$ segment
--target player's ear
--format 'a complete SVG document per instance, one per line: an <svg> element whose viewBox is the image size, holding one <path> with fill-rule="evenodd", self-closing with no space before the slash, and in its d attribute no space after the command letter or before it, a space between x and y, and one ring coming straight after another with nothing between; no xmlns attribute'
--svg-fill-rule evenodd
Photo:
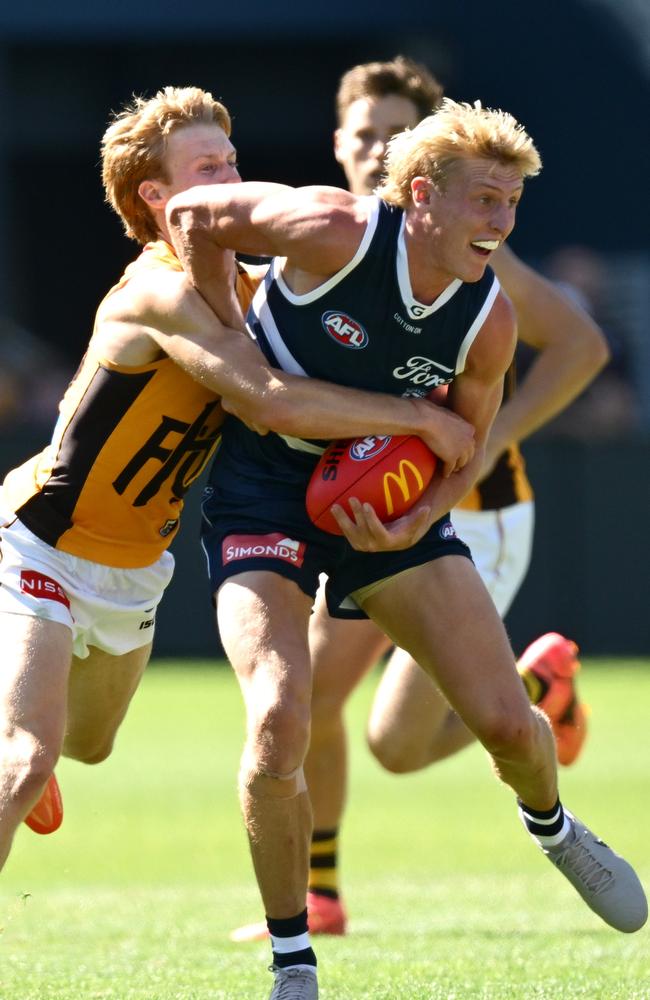
<svg viewBox="0 0 650 1000"><path fill-rule="evenodd" d="M146 180L141 182L138 188L138 194L148 206L154 209L160 209L164 208L167 199L162 189L161 182L153 180Z"/></svg>
<svg viewBox="0 0 650 1000"><path fill-rule="evenodd" d="M333 139L334 155L337 162L341 163L344 155L344 147L345 137L342 129L338 128L333 132Z"/></svg>
<svg viewBox="0 0 650 1000"><path fill-rule="evenodd" d="M422 176L416 176L411 182L411 193L413 200L416 205L429 205L431 198L431 183L429 179Z"/></svg>

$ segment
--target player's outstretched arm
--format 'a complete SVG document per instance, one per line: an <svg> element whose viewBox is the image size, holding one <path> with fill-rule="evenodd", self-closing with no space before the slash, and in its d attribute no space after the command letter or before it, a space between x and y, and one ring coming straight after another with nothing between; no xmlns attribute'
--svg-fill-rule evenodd
<svg viewBox="0 0 650 1000"><path fill-rule="evenodd" d="M293 188L283 185L258 182L245 182L240 184L202 185L177 194L168 203L166 211L168 228L179 259L198 287L202 259L214 244L246 254L286 258L302 271L317 276L333 274L347 264L356 251L365 231L369 209L368 200L334 187L311 187Z"/></svg>
<svg viewBox="0 0 650 1000"><path fill-rule="evenodd" d="M110 296L99 316L94 348L109 361L132 366L146 364L165 353L197 381L224 398L226 408L257 429L271 429L287 435L317 438L355 437L370 434L419 434L431 447L449 425L449 413L425 400L405 399L338 386L278 371L269 366L260 350L244 331L225 327L182 272L165 272L157 277L150 275L139 281L134 278L122 291ZM452 448L460 462L473 453L474 427L457 417L453 424L454 442Z"/></svg>
<svg viewBox="0 0 650 1000"><path fill-rule="evenodd" d="M593 379L608 361L609 351L604 335L590 317L550 282L521 261L507 246L502 246L494 257L493 266L516 311L519 338L538 352L525 377L511 398L504 403L495 419L487 446L486 462L481 474L486 475L496 459L510 443L522 441L569 405Z"/></svg>

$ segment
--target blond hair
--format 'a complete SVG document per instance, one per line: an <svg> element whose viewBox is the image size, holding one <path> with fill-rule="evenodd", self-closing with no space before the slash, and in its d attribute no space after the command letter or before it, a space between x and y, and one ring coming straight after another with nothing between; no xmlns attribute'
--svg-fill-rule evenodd
<svg viewBox="0 0 650 1000"><path fill-rule="evenodd" d="M414 129L408 129L394 137L389 143L386 158L386 178L376 192L381 198L405 208L410 202L412 180L419 175L430 178L437 187L444 188L445 182L458 161L470 158L485 158L516 167L524 178L537 175L541 168L541 158L531 139L520 124L507 112L482 108L481 104L458 103L448 98L444 98L438 111L423 120Z"/></svg>
<svg viewBox="0 0 650 1000"><path fill-rule="evenodd" d="M439 105L443 94L443 88L426 67L402 55L398 55L390 61L377 61L354 66L341 77L336 97L336 103L338 126L342 126L348 107L358 100L366 98L380 98L393 95L403 97L412 102L416 108L418 119L428 115Z"/></svg>
<svg viewBox="0 0 650 1000"><path fill-rule="evenodd" d="M103 183L107 201L121 218L127 235L142 244L158 238L159 234L152 214L137 192L142 181L149 179L168 180L163 162L168 136L177 128L198 123L219 125L229 137L231 130L231 118L225 106L213 98L210 93L194 87L179 88L169 86L162 89L153 98L134 97L132 102L115 115L103 137L101 145Z"/></svg>

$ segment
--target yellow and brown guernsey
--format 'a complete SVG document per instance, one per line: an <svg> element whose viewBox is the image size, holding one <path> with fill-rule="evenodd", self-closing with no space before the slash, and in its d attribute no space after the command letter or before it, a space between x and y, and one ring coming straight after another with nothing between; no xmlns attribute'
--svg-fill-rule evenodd
<svg viewBox="0 0 650 1000"><path fill-rule="evenodd" d="M480 483L457 505L460 509L476 511L487 510L497 510L520 502L533 500L533 491L526 474L524 459L518 446L513 443L499 457L492 472ZM506 374L504 388L504 402L514 393L516 382L516 371L513 363Z"/></svg>
<svg viewBox="0 0 650 1000"><path fill-rule="evenodd" d="M123 568L147 566L157 560L176 533L186 491L205 466L217 446L224 415L217 395L197 383L168 357L140 367L124 367L95 355L91 345L63 399L52 441L45 450L8 474L3 485L5 503L31 531L51 546L92 561ZM162 241L147 245L108 295L112 294L143 268L181 269L171 247ZM237 292L245 314L255 289L255 281L241 268L237 277Z"/></svg>

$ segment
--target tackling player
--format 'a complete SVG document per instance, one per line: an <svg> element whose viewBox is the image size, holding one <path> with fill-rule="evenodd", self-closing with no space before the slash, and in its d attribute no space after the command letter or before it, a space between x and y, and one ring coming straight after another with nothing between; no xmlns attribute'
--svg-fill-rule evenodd
<svg viewBox="0 0 650 1000"><path fill-rule="evenodd" d="M438 406L327 385L272 369L244 330L241 310L247 308L256 284L229 252L217 248L209 256L204 291L221 320L188 281L170 244L164 211L171 196L189 186L218 182L231 185L240 183L227 108L198 88L166 88L150 100L138 99L117 116L104 135L102 146L103 179L108 200L144 250L100 304L88 350L63 399L51 445L6 476L0 498L0 622L4 649L0 708L0 866L7 857L16 827L27 815L30 827L44 833L56 828L61 818L60 796L52 772L60 753L90 764L106 759L150 655L157 606L173 571L173 560L167 549L177 531L186 492L217 447L226 408L234 406L254 428L332 436L370 433L377 422L386 424L385 433L416 432L428 437L432 448L443 447L451 464L464 464L473 452L473 428Z"/></svg>

